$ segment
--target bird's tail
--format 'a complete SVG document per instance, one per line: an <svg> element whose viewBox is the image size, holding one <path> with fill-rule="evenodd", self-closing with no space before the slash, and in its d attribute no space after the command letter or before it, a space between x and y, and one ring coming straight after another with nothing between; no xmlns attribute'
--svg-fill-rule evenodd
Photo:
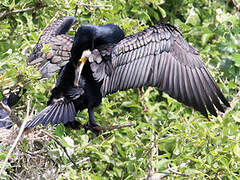
<svg viewBox="0 0 240 180"><path fill-rule="evenodd" d="M48 106L43 110L36 116L30 121L27 123L25 128L28 128L36 126L40 124L44 125L42 126L47 126L49 123L53 125L62 123L65 124L69 122L73 122L75 118L76 114L76 111L73 102L69 101L67 102L63 99L59 99L58 101Z"/></svg>

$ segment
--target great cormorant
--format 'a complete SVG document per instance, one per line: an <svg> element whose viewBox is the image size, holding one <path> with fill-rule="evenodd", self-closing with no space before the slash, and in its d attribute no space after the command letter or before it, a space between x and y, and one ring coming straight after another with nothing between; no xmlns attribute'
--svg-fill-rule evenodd
<svg viewBox="0 0 240 180"><path fill-rule="evenodd" d="M18 92L14 92L10 93L11 94L7 97L6 97L2 100L2 104L5 106L9 106L10 108L18 103L18 102L21 98L22 96L26 91L26 89L23 89L21 94L21 88L19 88ZM12 127L12 123L11 119L8 115L8 114L4 109L0 108L0 128L5 127L5 128L9 128Z"/></svg>
<svg viewBox="0 0 240 180"><path fill-rule="evenodd" d="M124 90L146 86L156 87L165 92L178 101L192 107L203 114L204 116L208 117L207 109L212 115L217 116L216 109L224 113L224 109L220 101L221 100L226 107L230 105L223 95L213 78L208 71L203 62L198 51L184 40L182 35L177 28L172 25L163 23L159 23L140 32L123 39L123 32L117 26L111 25L96 26L92 25L84 25L79 28L76 34L72 45L70 62L64 67L59 76L56 86L53 90L47 107L28 123L26 127L32 127L37 125L58 124L60 123L78 125L74 119L78 111L88 108L89 117L89 121L85 128L93 130L97 124L94 119L94 108L100 104L103 97L109 94L120 90Z"/></svg>
<svg viewBox="0 0 240 180"><path fill-rule="evenodd" d="M70 50L71 50L74 37L67 34L72 25L74 24L77 19L71 16L67 16L52 22L54 23L50 24L45 28L33 50L27 60L27 65L38 65L38 71L42 74L42 78L48 78L58 71L67 64L70 58ZM12 93L2 101L4 105L8 105L10 107L14 106L19 101L22 96L26 91L25 88L20 96L21 88L17 93ZM0 127L11 127L12 123L10 118L5 110L0 108ZM45 50L43 49L44 45L49 45L48 49Z"/></svg>

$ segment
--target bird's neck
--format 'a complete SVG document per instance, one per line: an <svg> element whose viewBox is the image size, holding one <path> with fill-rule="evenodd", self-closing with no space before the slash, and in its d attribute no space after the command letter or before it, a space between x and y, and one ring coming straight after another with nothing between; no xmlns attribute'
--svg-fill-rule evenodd
<svg viewBox="0 0 240 180"><path fill-rule="evenodd" d="M59 76L56 86L64 89L69 87L73 87L75 75L75 66L73 62L70 62L66 64L66 65L61 71L59 75Z"/></svg>

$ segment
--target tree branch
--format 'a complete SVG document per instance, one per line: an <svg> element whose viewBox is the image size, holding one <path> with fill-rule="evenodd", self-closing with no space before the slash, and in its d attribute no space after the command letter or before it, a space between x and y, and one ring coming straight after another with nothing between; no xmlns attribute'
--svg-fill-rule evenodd
<svg viewBox="0 0 240 180"><path fill-rule="evenodd" d="M27 105L27 113L25 119L21 125L18 135L12 146L9 151L4 161L0 171L0 178L1 176L1 175L3 172L5 168L9 158L17 144L24 130L26 122L29 120L30 103L30 99L29 98ZM11 113L10 107L8 110L9 113L9 109ZM3 104L1 103L0 103L1 105Z"/></svg>
<svg viewBox="0 0 240 180"><path fill-rule="evenodd" d="M232 0L233 3L237 10L240 10L240 2L239 4L237 0Z"/></svg>
<svg viewBox="0 0 240 180"><path fill-rule="evenodd" d="M80 3L76 5L81 6L85 8L86 7L108 7L112 8L112 5L104 5L90 4L86 4Z"/></svg>
<svg viewBox="0 0 240 180"><path fill-rule="evenodd" d="M4 104L1 102L0 103L0 108L1 108L6 111L9 117L11 118L12 122L15 122L13 123L17 124L18 127L21 127L22 123L20 119L19 119L17 115L16 117L14 110L11 110L9 106Z"/></svg>
<svg viewBox="0 0 240 180"><path fill-rule="evenodd" d="M152 130L152 134L151 141L152 144L151 145L150 153L149 168L149 172L147 178L147 180L151 180L154 174L153 159L154 154L155 156L154 148L155 144L154 139L155 139L154 130Z"/></svg>
<svg viewBox="0 0 240 180"><path fill-rule="evenodd" d="M19 10L8 11L4 11L1 13L0 14L0 20L2 20L9 16L11 16L18 13L29 12L33 12L47 6L42 0L40 2L39 0L39 5L33 8L27 8Z"/></svg>
<svg viewBox="0 0 240 180"><path fill-rule="evenodd" d="M45 131L43 131L44 133L52 139L63 149L69 160L73 163L76 168L80 170L79 166L74 162L68 153L66 147L63 145L62 144L58 139L51 134Z"/></svg>
<svg viewBox="0 0 240 180"><path fill-rule="evenodd" d="M170 167L170 165L168 165L168 169L171 173L182 176L190 176L188 174L182 173L175 170Z"/></svg>

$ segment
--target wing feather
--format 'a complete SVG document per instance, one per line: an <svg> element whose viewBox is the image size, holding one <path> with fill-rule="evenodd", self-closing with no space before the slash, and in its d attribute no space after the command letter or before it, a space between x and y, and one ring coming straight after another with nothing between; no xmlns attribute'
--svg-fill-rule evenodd
<svg viewBox="0 0 240 180"><path fill-rule="evenodd" d="M216 111L212 103L208 103L208 102L212 102L211 101L208 96L205 90L202 82L198 74L198 70L196 69L191 70L193 71L193 73L194 79L197 85L198 85L197 89L200 97L202 101L207 108L211 114L216 115ZM203 108L204 114L207 114L206 110L204 109Z"/></svg>
<svg viewBox="0 0 240 180"><path fill-rule="evenodd" d="M212 100L212 101L216 107L219 111L224 112L224 110L220 103L220 102L217 96L216 95L217 91L216 93L217 89L215 89L214 83L210 81L212 80L209 78L208 73L204 70L206 69L202 69L202 71L204 75L206 80L207 80L209 91L210 96Z"/></svg>
<svg viewBox="0 0 240 180"><path fill-rule="evenodd" d="M121 90L126 90L132 88L136 88L144 86L154 86L167 93L172 97L185 104L193 107L207 117L207 109L211 114L216 115L215 107L221 111L225 111L220 101L221 100L227 107L229 104L203 63L197 50L195 49L185 41L181 34L174 26L166 24L158 24L134 35L128 37L119 42L112 50L111 59L113 70L109 75L106 74L104 78L101 90L103 96Z"/></svg>
<svg viewBox="0 0 240 180"><path fill-rule="evenodd" d="M123 70L121 74L121 78L119 87L120 89L124 89L124 85L126 77L127 77L127 72L126 74L127 67L126 69L127 64L125 64L122 66Z"/></svg>
<svg viewBox="0 0 240 180"><path fill-rule="evenodd" d="M73 37L70 36L66 34L76 20L77 19L71 16L68 16L61 19L59 19L48 25L44 30L33 50L29 57L28 56L27 64L30 65L34 65L38 64L38 68L39 72L43 75L41 76L49 78L64 66L66 65L66 64L69 60L70 56L70 52L72 45L73 41ZM49 48L47 52L42 51L43 46L45 45L49 45Z"/></svg>
<svg viewBox="0 0 240 180"><path fill-rule="evenodd" d="M44 109L36 116L31 120L27 123L26 128L28 128L41 124L44 126L46 126L49 124L55 124L64 123L64 124L68 122L74 121L75 115L76 115L76 111L74 105L72 101L69 101L62 97L63 98L55 99L52 104L49 105Z"/></svg>
<svg viewBox="0 0 240 180"><path fill-rule="evenodd" d="M178 91L180 91L179 87L180 89L179 84L179 79L178 81L179 76L180 72L179 74L178 62L176 63L174 63L174 71L173 82L175 97L178 101L181 101L180 92Z"/></svg>

